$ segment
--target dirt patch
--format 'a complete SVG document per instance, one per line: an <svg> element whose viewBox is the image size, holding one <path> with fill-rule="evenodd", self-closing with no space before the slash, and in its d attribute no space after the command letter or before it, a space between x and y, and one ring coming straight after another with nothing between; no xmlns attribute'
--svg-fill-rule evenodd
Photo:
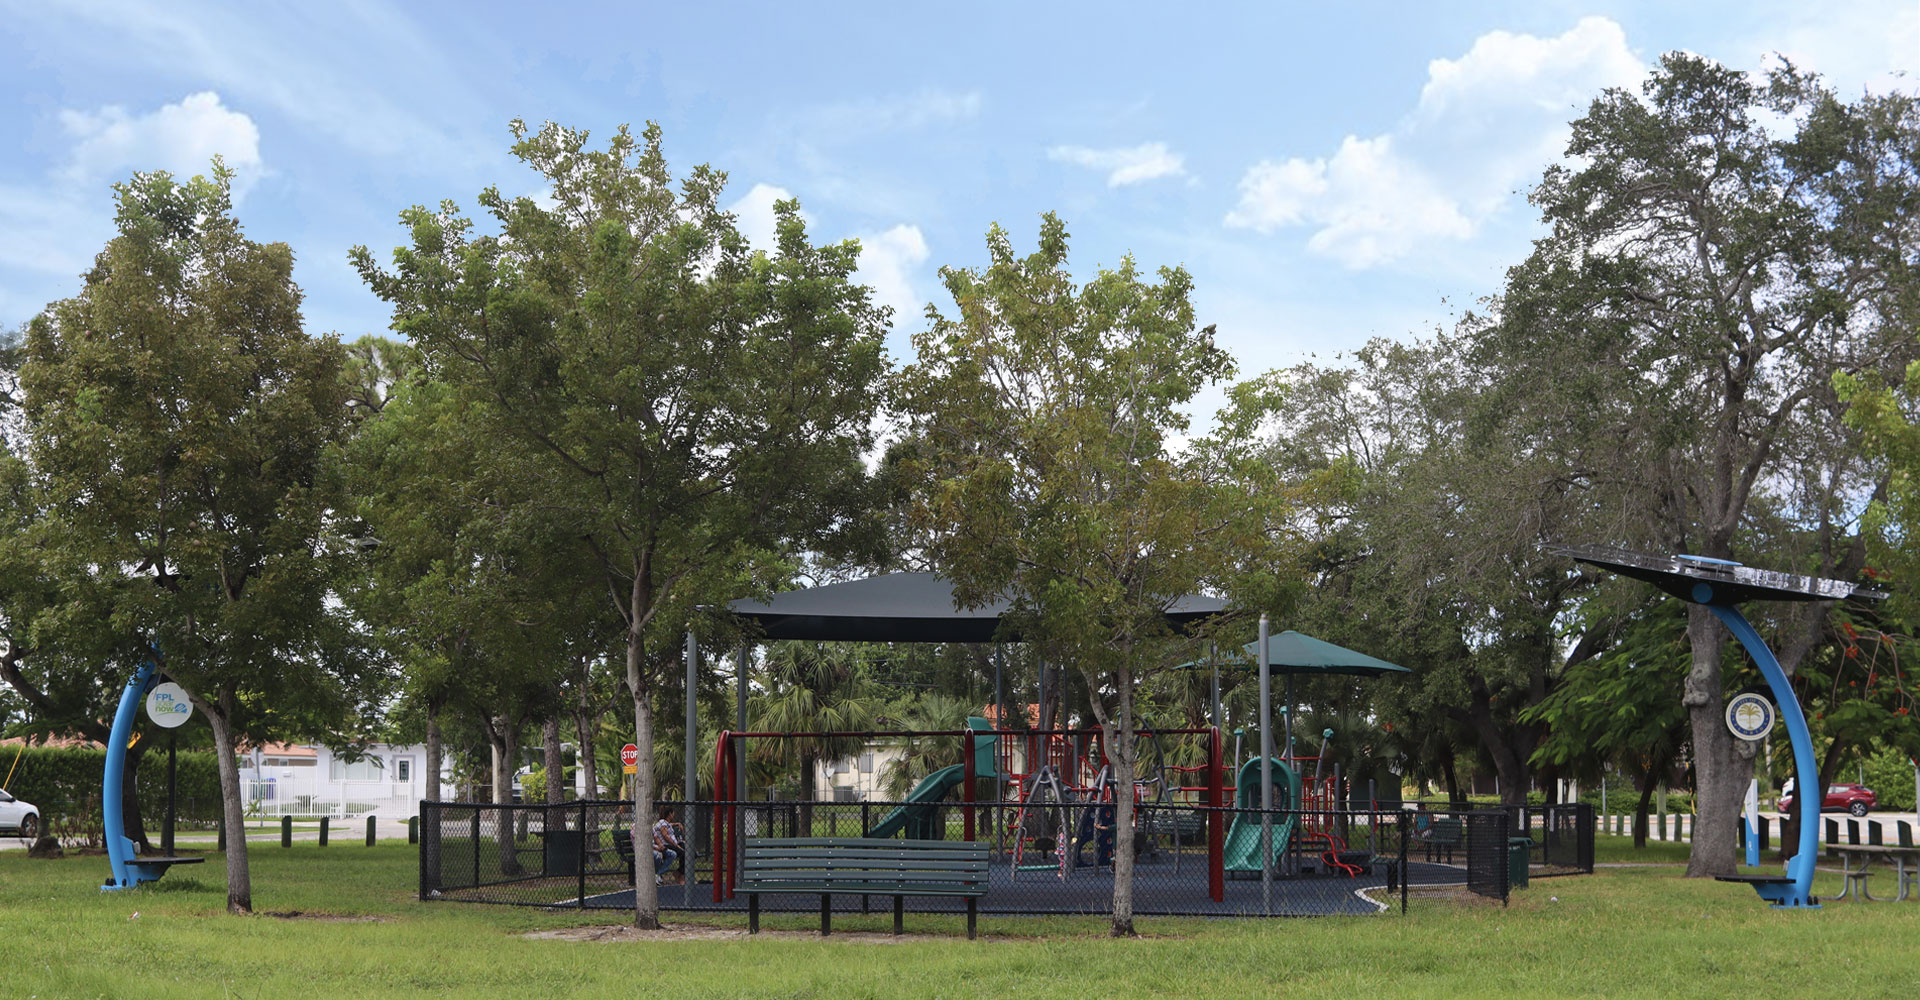
<svg viewBox="0 0 1920 1000"><path fill-rule="evenodd" d="M599 926L566 928L529 932L522 936L530 939L599 942L644 941L690 941L743 940L750 937L745 929L689 925L670 925L654 930L641 930L628 925ZM837 931L825 940L832 941L847 941L871 944L895 944L914 938L881 933ZM796 931L762 930L756 938L799 938L820 939L816 931Z"/></svg>
<svg viewBox="0 0 1920 1000"><path fill-rule="evenodd" d="M260 916L283 920L292 920L349 923L385 923L387 918L371 915L348 915L295 911L271 911L259 913Z"/></svg>

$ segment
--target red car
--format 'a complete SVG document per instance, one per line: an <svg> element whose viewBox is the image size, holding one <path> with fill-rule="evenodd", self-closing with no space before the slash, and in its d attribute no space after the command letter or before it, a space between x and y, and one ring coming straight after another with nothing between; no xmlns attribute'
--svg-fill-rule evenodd
<svg viewBox="0 0 1920 1000"><path fill-rule="evenodd" d="M1827 787L1821 811L1844 810L1857 817L1866 815L1877 803L1876 792L1860 784L1834 784ZM1779 799L1779 809L1784 812L1792 807L1793 795L1785 795Z"/></svg>

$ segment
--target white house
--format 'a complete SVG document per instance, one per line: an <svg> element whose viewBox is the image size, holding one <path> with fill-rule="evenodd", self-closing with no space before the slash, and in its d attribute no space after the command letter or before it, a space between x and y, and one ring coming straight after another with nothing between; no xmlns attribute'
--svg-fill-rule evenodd
<svg viewBox="0 0 1920 1000"><path fill-rule="evenodd" d="M421 772L425 761L425 747L374 744L351 761L323 746L270 743L241 753L240 768L243 801L248 814L355 816L373 814L401 818L418 814L418 803L425 797L447 802L456 797L445 760L437 787Z"/></svg>

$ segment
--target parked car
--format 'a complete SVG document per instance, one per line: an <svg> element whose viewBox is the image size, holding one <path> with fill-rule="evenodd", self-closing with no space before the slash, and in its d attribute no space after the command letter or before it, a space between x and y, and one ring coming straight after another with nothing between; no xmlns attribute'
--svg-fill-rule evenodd
<svg viewBox="0 0 1920 1000"><path fill-rule="evenodd" d="M1822 806L1822 811L1844 810L1855 816L1865 816L1877 803L1876 793L1871 789L1859 784L1834 784L1827 787ZM1780 811L1790 810L1794 797L1788 793L1779 799Z"/></svg>
<svg viewBox="0 0 1920 1000"><path fill-rule="evenodd" d="M4 790L0 790L0 831L16 832L21 838L30 841L38 837L40 830L40 818L38 808L32 804L16 798Z"/></svg>

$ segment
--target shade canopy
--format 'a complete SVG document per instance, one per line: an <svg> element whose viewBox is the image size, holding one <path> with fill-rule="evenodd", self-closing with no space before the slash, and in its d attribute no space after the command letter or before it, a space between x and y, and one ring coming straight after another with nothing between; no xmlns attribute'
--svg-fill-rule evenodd
<svg viewBox="0 0 1920 1000"><path fill-rule="evenodd" d="M741 599L727 605L734 614L755 621L765 639L778 640L905 642L964 642L1017 641L1019 636L1010 628L1002 632L1002 618L1012 603L1002 598L969 610L957 606L952 583L934 573L902 572L779 594L766 601ZM1178 599L1166 615L1175 631L1183 631L1198 621L1227 610L1224 600L1192 595Z"/></svg>
<svg viewBox="0 0 1920 1000"><path fill-rule="evenodd" d="M1288 629L1269 637L1269 668L1273 673L1307 675L1341 675L1371 677L1413 673L1410 669ZM1254 669L1258 664L1259 644L1257 640L1221 658L1218 663L1194 662L1182 666L1195 669L1216 666L1226 669Z"/></svg>

